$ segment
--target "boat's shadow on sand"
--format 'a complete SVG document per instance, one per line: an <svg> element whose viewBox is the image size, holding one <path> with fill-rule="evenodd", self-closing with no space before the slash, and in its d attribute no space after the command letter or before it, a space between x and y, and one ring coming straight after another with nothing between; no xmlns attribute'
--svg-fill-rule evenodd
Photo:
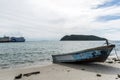
<svg viewBox="0 0 120 80"><path fill-rule="evenodd" d="M119 74L120 73L120 69L119 66L115 67L114 68L114 64L107 64L107 65L103 63L102 64L100 63L87 63L85 64L81 63L83 64L79 63L56 63L60 65L69 67L74 69L87 71L92 72L98 73L111 74Z"/></svg>

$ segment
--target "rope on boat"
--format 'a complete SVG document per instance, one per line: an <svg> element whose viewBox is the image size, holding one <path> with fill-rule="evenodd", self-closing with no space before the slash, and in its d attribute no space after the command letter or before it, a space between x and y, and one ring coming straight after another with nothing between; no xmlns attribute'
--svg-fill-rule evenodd
<svg viewBox="0 0 120 80"><path fill-rule="evenodd" d="M118 60L120 60L117 53L116 48L114 48L115 54ZM108 43L110 42L106 39L106 42L107 46L111 44L112 43Z"/></svg>
<svg viewBox="0 0 120 80"><path fill-rule="evenodd" d="M120 60L117 53L116 48L114 48L117 59Z"/></svg>
<svg viewBox="0 0 120 80"><path fill-rule="evenodd" d="M115 54L118 60L120 60L117 53L116 48L114 48ZM106 43L103 44L107 44L107 46L111 44L112 43L108 43L110 42L106 39Z"/></svg>

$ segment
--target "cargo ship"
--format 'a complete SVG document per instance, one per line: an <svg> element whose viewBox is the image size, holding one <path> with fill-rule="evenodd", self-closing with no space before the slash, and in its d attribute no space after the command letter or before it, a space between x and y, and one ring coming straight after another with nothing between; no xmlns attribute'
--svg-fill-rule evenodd
<svg viewBox="0 0 120 80"><path fill-rule="evenodd" d="M25 38L23 37L11 37L10 40L10 42L25 42Z"/></svg>
<svg viewBox="0 0 120 80"><path fill-rule="evenodd" d="M10 40L10 38L5 36L4 37L0 37L0 42L9 42Z"/></svg>
<svg viewBox="0 0 120 80"><path fill-rule="evenodd" d="M0 43L7 42L25 42L25 38L23 37L11 37L3 36L5 37L0 37Z"/></svg>

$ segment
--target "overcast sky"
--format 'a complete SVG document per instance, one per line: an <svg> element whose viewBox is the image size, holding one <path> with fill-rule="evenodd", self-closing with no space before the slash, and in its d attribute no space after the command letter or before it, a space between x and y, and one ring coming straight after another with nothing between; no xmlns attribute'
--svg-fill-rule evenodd
<svg viewBox="0 0 120 80"><path fill-rule="evenodd" d="M29 40L59 40L62 36L72 34L80 34L91 35L95 35L107 38L111 40L120 40L120 0L0 0L0 36L5 36L3 35L10 36L23 36Z"/></svg>

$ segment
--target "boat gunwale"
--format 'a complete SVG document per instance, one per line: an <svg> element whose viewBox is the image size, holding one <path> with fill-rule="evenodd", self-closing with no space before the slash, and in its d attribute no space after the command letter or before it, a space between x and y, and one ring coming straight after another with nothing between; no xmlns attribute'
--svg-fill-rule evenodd
<svg viewBox="0 0 120 80"><path fill-rule="evenodd" d="M111 45L103 46L92 48L79 51L67 53L60 54L52 55L52 57L57 56L62 56L75 54L85 52L93 50L99 50L105 48L111 48L109 47L114 48L116 46L113 44Z"/></svg>

